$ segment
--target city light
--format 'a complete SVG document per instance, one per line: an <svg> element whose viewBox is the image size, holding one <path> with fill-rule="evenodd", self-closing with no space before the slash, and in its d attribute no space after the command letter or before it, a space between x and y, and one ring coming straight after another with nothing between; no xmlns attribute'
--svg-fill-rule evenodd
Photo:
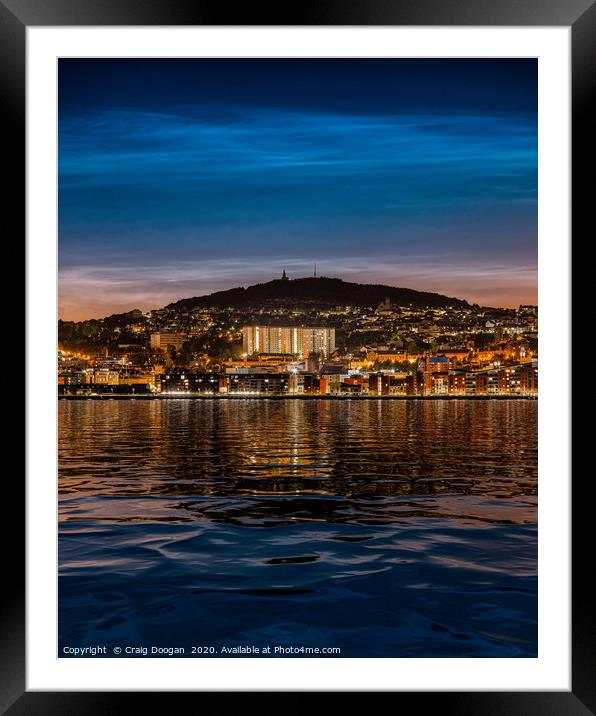
<svg viewBox="0 0 596 716"><path fill-rule="evenodd" d="M400 398L499 396L537 397L538 389L537 307L523 306L517 309L490 309L466 305L435 308L411 305L395 305L387 297L375 306L330 305L304 306L276 301L259 308L204 307L190 312L168 308L130 317L133 321L103 331L101 340L86 340L74 346L61 336L58 364L58 385L61 395L140 395L171 397L192 395L218 397L251 396ZM258 314L258 322L249 320Z"/></svg>

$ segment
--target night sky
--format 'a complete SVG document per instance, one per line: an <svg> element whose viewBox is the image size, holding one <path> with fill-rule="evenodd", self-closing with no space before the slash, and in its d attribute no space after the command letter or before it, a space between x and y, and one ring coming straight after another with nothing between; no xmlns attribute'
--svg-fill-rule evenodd
<svg viewBox="0 0 596 716"><path fill-rule="evenodd" d="M434 291L495 307L537 302L537 62L531 59L457 60L278 60L65 59L59 62L59 224L60 318L79 320L137 308L154 309L174 300L279 277L284 267L291 278L311 275L316 259L320 275Z"/></svg>

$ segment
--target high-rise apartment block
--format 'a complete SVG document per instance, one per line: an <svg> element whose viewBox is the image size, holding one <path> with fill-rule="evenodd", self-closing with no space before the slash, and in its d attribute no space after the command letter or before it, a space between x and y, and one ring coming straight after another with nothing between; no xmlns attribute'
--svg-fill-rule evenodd
<svg viewBox="0 0 596 716"><path fill-rule="evenodd" d="M248 356L256 353L273 354L294 354L306 358L313 352L322 354L325 358L329 356L335 351L335 329L323 327L289 327L267 326L244 326L243 331L243 350Z"/></svg>

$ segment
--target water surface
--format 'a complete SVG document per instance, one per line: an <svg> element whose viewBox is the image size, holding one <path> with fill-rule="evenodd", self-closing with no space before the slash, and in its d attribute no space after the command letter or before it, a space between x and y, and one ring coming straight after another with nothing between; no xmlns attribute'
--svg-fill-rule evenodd
<svg viewBox="0 0 596 716"><path fill-rule="evenodd" d="M109 657L114 647L139 646L185 647L187 657L192 646L259 646L336 647L342 657L529 657L537 654L537 401L207 400L59 400L59 647L107 645Z"/></svg>

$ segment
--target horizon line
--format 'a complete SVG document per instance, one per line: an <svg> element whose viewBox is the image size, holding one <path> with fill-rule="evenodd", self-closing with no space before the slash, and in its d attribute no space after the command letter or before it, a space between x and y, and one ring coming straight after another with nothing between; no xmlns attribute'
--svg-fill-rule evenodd
<svg viewBox="0 0 596 716"><path fill-rule="evenodd" d="M61 318L58 310L58 321L73 323L80 323L93 320L102 320L111 316L122 315L136 311L140 311L144 316L149 313L163 309L178 302L195 298L200 299L238 289L246 290L251 287L276 282L306 280L311 279L316 280L329 279L364 286L381 286L389 288L408 290L424 294L433 294L439 296L443 296L448 299L466 302L470 307L477 306L484 309L503 310L513 310L515 307L483 305L477 302L455 296L449 296L441 292L413 288L406 286L399 286L382 283L362 283L354 281L347 281L341 277L321 275L309 275L290 277L284 269L281 277L246 285L239 285L209 293L194 296L177 298L164 305L155 308L143 309L136 307L103 315L99 317L92 317L75 320ZM520 303L522 305L538 306L537 303L524 304Z"/></svg>

